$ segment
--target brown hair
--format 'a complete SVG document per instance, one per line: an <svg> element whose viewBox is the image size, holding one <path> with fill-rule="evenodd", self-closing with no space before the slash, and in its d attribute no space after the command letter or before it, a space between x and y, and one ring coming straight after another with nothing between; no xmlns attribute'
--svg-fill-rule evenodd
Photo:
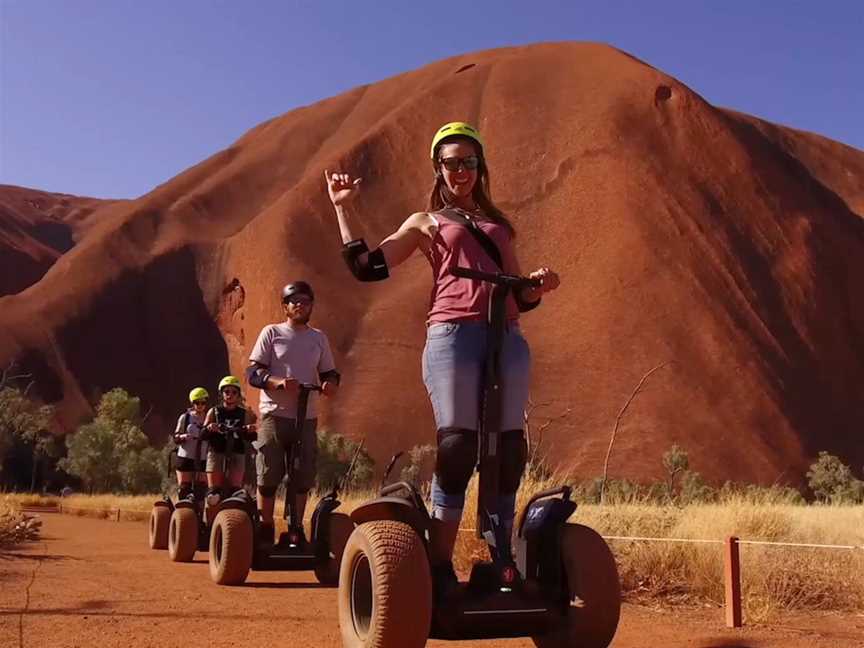
<svg viewBox="0 0 864 648"><path fill-rule="evenodd" d="M439 170L438 153L443 144L459 140L471 142L477 151L480 162L478 169L478 178L472 190L472 197L477 205L481 208L486 217L496 223L503 225L514 239L516 236L515 229L510 221L491 199L490 177L481 146L473 139L461 136L452 136L443 139L436 147L433 163L436 172L435 181L429 198L428 211L434 212L445 208L452 204L452 194L447 187Z"/></svg>

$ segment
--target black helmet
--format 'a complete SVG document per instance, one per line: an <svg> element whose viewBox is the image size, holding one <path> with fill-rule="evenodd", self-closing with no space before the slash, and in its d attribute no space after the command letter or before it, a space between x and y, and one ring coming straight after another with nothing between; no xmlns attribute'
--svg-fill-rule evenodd
<svg viewBox="0 0 864 648"><path fill-rule="evenodd" d="M306 281L296 281L286 285L282 291L282 302L286 303L288 298L296 294L304 294L310 297L314 302L314 294L311 286Z"/></svg>

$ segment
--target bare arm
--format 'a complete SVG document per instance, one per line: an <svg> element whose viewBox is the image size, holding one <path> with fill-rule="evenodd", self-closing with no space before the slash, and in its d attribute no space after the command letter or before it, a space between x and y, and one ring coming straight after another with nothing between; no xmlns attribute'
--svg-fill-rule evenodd
<svg viewBox="0 0 864 648"><path fill-rule="evenodd" d="M325 171L329 194L335 210L340 234L343 245L363 238L363 230L354 217L354 212L348 205L356 197L362 180L345 173L330 173ZM404 262L420 246L429 224L429 214L422 212L410 215L395 232L384 239L379 246L388 267L392 268ZM361 260L365 262L369 253L361 255Z"/></svg>
<svg viewBox="0 0 864 648"><path fill-rule="evenodd" d="M216 410L215 407L210 409L207 413L205 417L204 425L204 429L206 429L212 432L216 430L210 430L210 426L215 425L215 414Z"/></svg>

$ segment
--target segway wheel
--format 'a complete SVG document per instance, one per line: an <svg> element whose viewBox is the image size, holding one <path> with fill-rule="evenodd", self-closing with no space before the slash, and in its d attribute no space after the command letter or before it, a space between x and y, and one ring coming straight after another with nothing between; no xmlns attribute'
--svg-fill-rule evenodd
<svg viewBox="0 0 864 648"><path fill-rule="evenodd" d="M608 546L601 536L588 527L577 524L566 524L562 531L562 563L565 574L570 604L566 615L560 624L542 636L532 637L537 648L606 648L611 642L616 632L620 616L621 594L619 577L614 558Z"/></svg>
<svg viewBox="0 0 864 648"><path fill-rule="evenodd" d="M244 510L228 509L219 512L214 521L211 532L209 550L209 569L212 580L221 585L238 585L244 583L252 565L253 551L253 532L252 521Z"/></svg>
<svg viewBox="0 0 864 648"><path fill-rule="evenodd" d="M192 562L196 551L198 542L198 521L194 510L189 508L175 509L170 519L168 538L168 550L170 559L175 562Z"/></svg>
<svg viewBox="0 0 864 648"><path fill-rule="evenodd" d="M351 533L344 551L340 572L338 598L340 627L344 648L420 648L426 645L430 629L432 606L432 586L428 559L422 540L409 525L396 521L382 520L361 524Z"/></svg>
<svg viewBox="0 0 864 648"><path fill-rule="evenodd" d="M149 523L149 548L156 550L163 550L168 548L169 524L171 513L168 507L159 505L152 508Z"/></svg>
<svg viewBox="0 0 864 648"><path fill-rule="evenodd" d="M331 513L328 517L329 528L328 533L330 558L326 561L315 565L315 576L321 584L332 586L338 585L341 562L345 547L354 528L353 524L348 516L343 513Z"/></svg>

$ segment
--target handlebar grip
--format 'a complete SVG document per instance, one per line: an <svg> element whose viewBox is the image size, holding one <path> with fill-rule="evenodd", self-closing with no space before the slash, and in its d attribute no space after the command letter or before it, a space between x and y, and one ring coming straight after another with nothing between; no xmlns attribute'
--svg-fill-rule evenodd
<svg viewBox="0 0 864 648"><path fill-rule="evenodd" d="M503 273L491 273L477 270L461 266L455 266L450 269L451 273L456 277L465 278L516 288L522 286L539 287L543 282L539 279Z"/></svg>

